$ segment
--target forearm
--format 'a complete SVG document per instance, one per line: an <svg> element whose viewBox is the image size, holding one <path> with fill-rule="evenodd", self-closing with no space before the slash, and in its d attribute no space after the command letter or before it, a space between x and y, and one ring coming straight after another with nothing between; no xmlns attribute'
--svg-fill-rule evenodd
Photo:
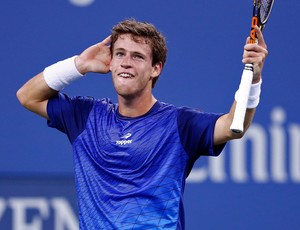
<svg viewBox="0 0 300 230"><path fill-rule="evenodd" d="M226 114L220 117L217 122L215 127L215 131L214 140L216 145L219 144L224 143L230 140L235 139L242 138L245 133L250 126L254 117L255 112L259 102L261 81L257 82L259 83L252 84L246 110L243 126L243 132L239 133L233 132L231 131L230 127L232 123L235 112L237 101L238 99L239 101L238 94L238 90L235 95L235 100L232 105L230 109L229 113Z"/></svg>
<svg viewBox="0 0 300 230"><path fill-rule="evenodd" d="M76 80L82 77L88 72L105 73L109 72L111 57L109 45L111 40L109 36L101 42L86 49L81 55L72 57L58 62L45 68L43 72L37 75L20 88L17 93L17 97L22 105L28 109L48 119L47 108L48 99L52 98L58 92Z"/></svg>
<svg viewBox="0 0 300 230"><path fill-rule="evenodd" d="M259 103L261 88L261 74L264 63L266 58L268 54L267 47L260 29L257 27L255 28L258 40L258 43L253 44L249 43L249 36L247 39L245 47L244 45L244 50L242 62L246 64L252 63L254 67L254 71L252 83L248 100L246 107L246 111L243 124L243 132L239 133L232 132L230 128L232 123L236 108L236 102L239 101L239 89L235 95L235 100L230 110L230 112L220 117L215 125L214 142L217 145L233 139L241 138L249 127L252 122L256 109ZM240 100L243 101L243 96Z"/></svg>
<svg viewBox="0 0 300 230"><path fill-rule="evenodd" d="M77 56L73 56L73 57L60 61L56 63L45 68L43 72L37 75L26 83L17 93L17 97L22 105L31 111L48 119L47 108L47 104L48 100L58 93L57 92L61 90L74 81L84 76L78 71L74 61Z"/></svg>
<svg viewBox="0 0 300 230"><path fill-rule="evenodd" d="M231 139L241 138L245 133L250 126L254 117L256 111L256 107L252 108L247 108L246 111L244 119L243 132L241 133L235 133L230 130L230 128L230 127L232 123L235 111L236 103L236 99L233 103L233 104L228 115L228 119L226 128L231 131L230 132L231 136Z"/></svg>
<svg viewBox="0 0 300 230"><path fill-rule="evenodd" d="M20 102L24 107L33 112L43 117L48 118L47 111L46 113L46 108L48 100L57 94L57 91L54 90L49 87L46 83L44 79L43 72L42 72L37 75L24 84L17 92L17 97Z"/></svg>

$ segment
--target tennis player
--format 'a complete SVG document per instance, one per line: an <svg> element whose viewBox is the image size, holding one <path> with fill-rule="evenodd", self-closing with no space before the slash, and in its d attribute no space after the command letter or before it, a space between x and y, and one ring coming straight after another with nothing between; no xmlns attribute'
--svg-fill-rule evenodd
<svg viewBox="0 0 300 230"><path fill-rule="evenodd" d="M228 114L220 114L201 112L193 108L179 107L159 101L154 97L152 90L163 69L167 54L165 38L152 24L129 19L121 22L113 27L111 35L102 41L84 50L80 55L72 57L49 66L19 89L17 96L21 104L33 112L47 119L48 126L53 127L66 134L73 148L76 188L78 196L80 229L94 230L105 229L184 229L185 224L183 200L185 182L196 160L203 155L218 156L228 140L242 137L244 133L236 134L229 130L235 108L235 100ZM118 103L113 103L109 98L99 99L82 96L70 97L60 91L75 80L85 78L89 72L104 74L111 72L113 84L117 94ZM262 35L257 27L258 44L245 44L242 63L254 63L255 71L245 122L245 130L249 127L259 101L262 68L268 52Z"/></svg>

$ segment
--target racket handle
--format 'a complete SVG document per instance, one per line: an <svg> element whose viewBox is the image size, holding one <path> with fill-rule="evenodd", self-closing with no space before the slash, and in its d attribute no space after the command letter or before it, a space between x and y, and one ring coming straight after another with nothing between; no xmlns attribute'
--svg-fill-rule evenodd
<svg viewBox="0 0 300 230"><path fill-rule="evenodd" d="M244 121L247 108L247 105L251 86L253 78L253 64L246 64L243 71L240 84L239 86L238 95L236 99L237 101L233 119L232 123L230 127L230 130L235 133L239 133L243 132L244 128Z"/></svg>

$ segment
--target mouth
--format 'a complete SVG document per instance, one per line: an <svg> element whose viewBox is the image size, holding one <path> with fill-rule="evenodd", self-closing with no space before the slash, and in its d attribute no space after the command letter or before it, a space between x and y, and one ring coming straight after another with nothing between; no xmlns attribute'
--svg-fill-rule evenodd
<svg viewBox="0 0 300 230"><path fill-rule="evenodd" d="M134 78L134 75L133 75L129 73L121 72L123 73L120 73L117 75L123 78Z"/></svg>

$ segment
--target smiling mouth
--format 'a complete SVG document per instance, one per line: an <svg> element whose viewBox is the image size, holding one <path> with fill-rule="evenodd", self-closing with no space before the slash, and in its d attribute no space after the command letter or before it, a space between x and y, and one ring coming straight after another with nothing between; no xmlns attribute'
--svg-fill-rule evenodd
<svg viewBox="0 0 300 230"><path fill-rule="evenodd" d="M133 78L134 76L132 74L128 73L121 73L117 75L123 78Z"/></svg>

